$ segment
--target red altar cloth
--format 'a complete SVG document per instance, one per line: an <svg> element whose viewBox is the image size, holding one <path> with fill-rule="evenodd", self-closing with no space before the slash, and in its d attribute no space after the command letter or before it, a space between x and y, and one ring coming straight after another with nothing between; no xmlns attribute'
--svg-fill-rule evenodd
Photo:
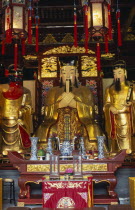
<svg viewBox="0 0 135 210"><path fill-rule="evenodd" d="M72 180L64 181L45 181L45 179L42 183L43 199L43 207L52 208L80 208L91 207L92 205L92 179L88 179L88 181L86 180L82 180L76 181Z"/></svg>

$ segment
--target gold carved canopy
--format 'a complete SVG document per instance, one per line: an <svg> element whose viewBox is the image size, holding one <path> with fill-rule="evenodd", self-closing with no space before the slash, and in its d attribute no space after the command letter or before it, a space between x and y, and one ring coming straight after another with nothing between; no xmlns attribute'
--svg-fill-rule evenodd
<svg viewBox="0 0 135 210"><path fill-rule="evenodd" d="M59 56L68 55L69 53L70 57L72 54L73 56L78 55L80 56L80 59L81 63L80 68L82 73L82 77L97 77L98 73L97 72L97 66L96 61L95 52L89 49L87 55L85 55L85 48L83 47L75 47L73 46L71 47L67 45L65 46L61 46L53 48L44 52L42 58L41 56L40 68L41 72L40 75L41 78L53 78L57 77L57 73L59 69L58 60L59 62Z"/></svg>

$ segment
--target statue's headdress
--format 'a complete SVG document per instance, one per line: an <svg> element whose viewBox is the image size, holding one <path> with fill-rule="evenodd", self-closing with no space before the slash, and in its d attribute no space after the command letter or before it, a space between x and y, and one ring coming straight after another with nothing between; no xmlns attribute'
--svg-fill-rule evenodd
<svg viewBox="0 0 135 210"><path fill-rule="evenodd" d="M63 57L59 57L60 65L61 66L77 66L78 62L78 57L76 56L67 56Z"/></svg>
<svg viewBox="0 0 135 210"><path fill-rule="evenodd" d="M120 67L124 69L126 69L126 62L123 60L119 60L115 62L113 66L113 69L119 68Z"/></svg>

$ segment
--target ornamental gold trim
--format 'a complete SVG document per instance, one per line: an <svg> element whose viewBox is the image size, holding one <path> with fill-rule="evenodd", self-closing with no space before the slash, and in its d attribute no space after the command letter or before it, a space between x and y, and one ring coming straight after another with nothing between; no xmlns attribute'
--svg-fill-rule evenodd
<svg viewBox="0 0 135 210"><path fill-rule="evenodd" d="M82 170L85 171L107 171L107 164L103 163L104 164L101 163L99 164L82 164Z"/></svg>
<svg viewBox="0 0 135 210"><path fill-rule="evenodd" d="M25 60L37 60L38 57L33 55L26 55L28 56L23 56Z"/></svg>
<svg viewBox="0 0 135 210"><path fill-rule="evenodd" d="M47 55L58 54L68 54L77 53L82 54L80 53L85 53L85 51L86 51L84 47L75 47L73 46L71 47L67 45L63 46L60 46L47 51L43 53L43 55ZM88 50L88 54L92 54L95 55L95 52L91 50Z"/></svg>
<svg viewBox="0 0 135 210"><path fill-rule="evenodd" d="M65 172L66 169L71 168L73 169L73 164L67 164L63 165L65 164L62 165L61 163L60 168L60 172Z"/></svg>
<svg viewBox="0 0 135 210"><path fill-rule="evenodd" d="M47 182L47 188L54 188L59 189L72 188L70 189L78 188L76 189L81 188L81 190L83 186L81 185L88 183L85 181L78 181L80 182L76 181L71 181L65 182L61 181L57 182L58 181L54 182L56 181L52 182ZM43 187L46 188L46 186Z"/></svg>
<svg viewBox="0 0 135 210"><path fill-rule="evenodd" d="M50 172L50 165L48 164L43 164L45 165L41 164L27 164L27 172Z"/></svg>

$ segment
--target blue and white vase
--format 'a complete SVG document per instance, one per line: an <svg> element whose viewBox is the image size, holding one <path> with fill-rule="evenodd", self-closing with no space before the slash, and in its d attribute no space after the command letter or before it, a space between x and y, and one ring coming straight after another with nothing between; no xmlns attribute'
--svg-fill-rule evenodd
<svg viewBox="0 0 135 210"><path fill-rule="evenodd" d="M71 145L69 140L65 140L63 143L61 149L60 147L60 151L62 156L68 156L72 155L72 151L73 149Z"/></svg>
<svg viewBox="0 0 135 210"><path fill-rule="evenodd" d="M31 143L31 156L30 160L38 160L37 155L37 144L39 137L30 137Z"/></svg>
<svg viewBox="0 0 135 210"><path fill-rule="evenodd" d="M104 136L97 136L98 144L98 157L99 159L103 159L104 157Z"/></svg>

